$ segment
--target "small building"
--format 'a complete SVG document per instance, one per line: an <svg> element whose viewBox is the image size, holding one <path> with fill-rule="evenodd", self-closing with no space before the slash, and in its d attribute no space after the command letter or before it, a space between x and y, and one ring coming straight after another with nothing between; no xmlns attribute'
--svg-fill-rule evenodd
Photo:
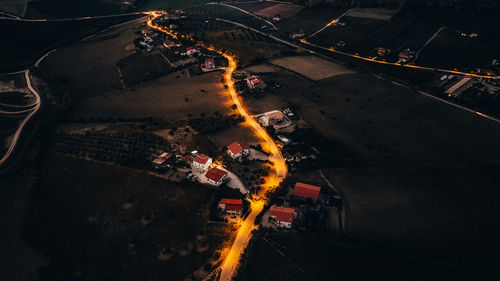
<svg viewBox="0 0 500 281"><path fill-rule="evenodd" d="M201 67L203 71L210 71L215 70L216 66L215 64L215 60L212 58L207 58L203 64L201 64Z"/></svg>
<svg viewBox="0 0 500 281"><path fill-rule="evenodd" d="M173 159L172 154L164 152L159 157L152 161L155 168L160 168L165 166L169 163L170 163L172 159Z"/></svg>
<svg viewBox="0 0 500 281"><path fill-rule="evenodd" d="M262 78L257 76L251 76L247 78L247 84L250 89L263 89L267 86L266 85Z"/></svg>
<svg viewBox="0 0 500 281"><path fill-rule="evenodd" d="M259 122L264 126L266 127L269 126L274 125L282 120L284 116L282 112L277 110L273 110L275 111L271 111L264 114L259 118Z"/></svg>
<svg viewBox="0 0 500 281"><path fill-rule="evenodd" d="M297 182L294 187L293 194L295 196L305 198L311 198L314 202L318 199L321 188L321 187L303 183L299 182Z"/></svg>
<svg viewBox="0 0 500 281"><path fill-rule="evenodd" d="M404 63L408 62L413 59L414 55L414 52L410 50L406 49L408 50L401 51L398 56L400 61Z"/></svg>
<svg viewBox="0 0 500 281"><path fill-rule="evenodd" d="M289 36L293 39L300 39L305 37L305 33L303 32L296 32L298 33L293 33Z"/></svg>
<svg viewBox="0 0 500 281"><path fill-rule="evenodd" d="M274 219L279 227L290 228L291 228L293 221L295 213L295 210L292 208L288 208L277 206L272 206L270 209L270 218Z"/></svg>
<svg viewBox="0 0 500 281"><path fill-rule="evenodd" d="M238 142L234 142L227 146L227 151L230 156L235 159L248 155L250 153L249 146L243 143Z"/></svg>
<svg viewBox="0 0 500 281"><path fill-rule="evenodd" d="M219 201L218 208L226 213L226 214L231 215L241 216L242 209L242 205L243 201L240 199L226 199L224 198Z"/></svg>
<svg viewBox="0 0 500 281"><path fill-rule="evenodd" d="M449 97L457 98L461 96L463 92L464 92L470 88L474 84L474 80L469 77L465 77L459 81L446 90L445 93Z"/></svg>
<svg viewBox="0 0 500 281"><path fill-rule="evenodd" d="M219 186L227 179L228 175L228 173L227 172L216 167L212 167L214 168L209 169L205 175L206 178L208 183L215 186Z"/></svg>
<svg viewBox="0 0 500 281"><path fill-rule="evenodd" d="M208 169L212 163L212 158L204 154L200 154L195 157L194 157L192 165L193 167L199 170L204 171Z"/></svg>
<svg viewBox="0 0 500 281"><path fill-rule="evenodd" d="M382 47L378 47L377 50L377 55L382 57L386 55L388 51L387 50L386 48Z"/></svg>
<svg viewBox="0 0 500 281"><path fill-rule="evenodd" d="M188 56L192 56L197 53L200 53L200 50L198 48L192 47L187 47L186 49L186 53Z"/></svg>

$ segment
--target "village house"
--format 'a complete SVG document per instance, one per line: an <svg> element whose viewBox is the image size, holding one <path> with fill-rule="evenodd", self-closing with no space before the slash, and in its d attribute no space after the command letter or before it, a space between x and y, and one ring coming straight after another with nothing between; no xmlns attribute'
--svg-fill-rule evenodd
<svg viewBox="0 0 500 281"><path fill-rule="evenodd" d="M215 186L219 186L227 179L228 175L228 173L227 172L216 167L212 167L214 168L209 169L205 175L206 178L208 183Z"/></svg>
<svg viewBox="0 0 500 281"><path fill-rule="evenodd" d="M212 158L204 154L198 154L193 160L192 167L201 171L204 171L208 169L212 163Z"/></svg>
<svg viewBox="0 0 500 281"><path fill-rule="evenodd" d="M282 120L284 116L282 112L277 110L273 110L275 111L271 111L264 114L259 118L259 123L265 127L271 126L276 124Z"/></svg>
<svg viewBox="0 0 500 281"><path fill-rule="evenodd" d="M278 227L291 228L293 221L295 213L295 210L292 208L288 208L277 206L272 206L270 209L270 218L274 219Z"/></svg>
<svg viewBox="0 0 500 281"><path fill-rule="evenodd" d="M474 82L473 78L468 77L464 77L459 81L446 90L445 93L448 97L459 98L463 93L464 92L473 86Z"/></svg>
<svg viewBox="0 0 500 281"><path fill-rule="evenodd" d="M257 76L251 76L246 79L247 83L247 86L251 89L263 89L267 86L266 85L262 78Z"/></svg>
<svg viewBox="0 0 500 281"><path fill-rule="evenodd" d="M414 58L414 52L408 49L407 50L401 51L398 56L400 61L403 63L404 63L408 62Z"/></svg>
<svg viewBox="0 0 500 281"><path fill-rule="evenodd" d="M187 47L186 49L186 53L188 56L192 56L197 53L200 53L200 50L198 48L192 47Z"/></svg>
<svg viewBox="0 0 500 281"><path fill-rule="evenodd" d="M297 182L294 187L293 194L295 196L305 198L311 198L314 202L318 199L321 188L321 187L303 183L299 182Z"/></svg>
<svg viewBox="0 0 500 281"><path fill-rule="evenodd" d="M214 70L216 69L215 60L212 58L206 58L203 64L201 64L202 71L206 71L205 72Z"/></svg>
<svg viewBox="0 0 500 281"><path fill-rule="evenodd" d="M173 156L172 158L172 154L164 152L159 157L154 160L153 161L153 166L156 168L160 168L164 167L169 163L171 163L174 158Z"/></svg>
<svg viewBox="0 0 500 281"><path fill-rule="evenodd" d="M230 156L235 159L237 159L246 156L250 154L249 146L243 143L238 142L234 142L227 146L227 151Z"/></svg>
<svg viewBox="0 0 500 281"><path fill-rule="evenodd" d="M241 216L242 209L242 205L243 201L240 199L226 199L224 198L219 201L218 208L219 210L223 211L227 214L233 216L233 215L237 216Z"/></svg>

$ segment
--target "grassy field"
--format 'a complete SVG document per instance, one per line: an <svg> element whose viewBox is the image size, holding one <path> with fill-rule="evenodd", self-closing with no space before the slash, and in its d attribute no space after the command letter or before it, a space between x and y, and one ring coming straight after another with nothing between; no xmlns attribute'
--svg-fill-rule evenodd
<svg viewBox="0 0 500 281"><path fill-rule="evenodd" d="M192 6L202 4L207 2L211 2L208 0L145 0L143 6L142 4L142 8L146 10L155 9L180 9L192 7Z"/></svg>
<svg viewBox="0 0 500 281"><path fill-rule="evenodd" d="M159 117L168 120L184 120L191 117L197 118L203 115L212 115L217 112L222 115L226 115L232 112L230 108L231 102L228 95L224 95L224 89L220 80L220 73L216 72L190 77L186 76L186 69L151 81L145 84L128 89L107 94L87 99L81 102L72 115L76 118L92 116L97 117L111 117L115 116L128 117L148 116ZM184 71L184 76L180 73Z"/></svg>
<svg viewBox="0 0 500 281"><path fill-rule="evenodd" d="M249 280L336 280L450 280L468 280L477 278L483 280L497 280L499 272L490 272L468 268L457 268L450 265L435 263L428 260L402 256L386 251L370 248L365 244L334 236L299 233L267 233L259 232L247 251L248 257L244 259L236 281Z"/></svg>
<svg viewBox="0 0 500 281"><path fill-rule="evenodd" d="M495 143L500 137L500 127L494 123L467 112L446 105L420 95L407 89L368 75L357 73L335 76L315 83L298 77L289 73L282 72L263 76L264 80L271 79L284 86L279 92L266 94L261 99L249 99L246 103L250 111L255 114L279 108L288 101L296 105L300 115L327 137L338 141L351 150L355 152L371 165L402 165L406 167L415 167L415 165L460 166L484 166L498 164L500 153ZM491 138L481 138L485 133ZM469 134L463 135L464 129Z"/></svg>
<svg viewBox="0 0 500 281"><path fill-rule="evenodd" d="M74 0L70 1L60 0L44 0L40 1L34 1L29 4L27 14L29 16L36 16L40 14L47 15L57 18L67 18L85 16L96 16L112 14L117 14L124 11L122 10L119 4L112 3L112 1L92 0Z"/></svg>
<svg viewBox="0 0 500 281"><path fill-rule="evenodd" d="M81 21L63 22L20 22L9 20L0 20L0 33L8 39L0 48L0 70L6 70L15 68L19 68L36 59L44 53L55 47L71 41L77 40L111 25L135 18L137 16L124 17L108 19L97 19Z"/></svg>
<svg viewBox="0 0 500 281"><path fill-rule="evenodd" d="M179 184L154 177L138 171L49 154L46 158L41 172L43 176L36 188L26 216L27 239L33 246L49 258L51 264L40 272L42 278L51 279L57 276L66 280L136 280L145 278L149 280L182 280L195 270L201 267L226 238L225 228L218 226L216 230L207 225L209 206L214 195L213 191L204 187L190 183ZM79 180L84 174L86 180Z"/></svg>
<svg viewBox="0 0 500 281"><path fill-rule="evenodd" d="M98 95L115 90L122 89L123 85L120 79L120 72L119 68L116 64L121 60L133 54L135 47L132 41L139 36L135 33L141 29L144 23L133 23L98 36L88 41L76 44L60 49L47 58L41 65L42 69L51 80L59 79L61 81L53 86L58 87L63 87L70 92L73 99L78 100Z"/></svg>

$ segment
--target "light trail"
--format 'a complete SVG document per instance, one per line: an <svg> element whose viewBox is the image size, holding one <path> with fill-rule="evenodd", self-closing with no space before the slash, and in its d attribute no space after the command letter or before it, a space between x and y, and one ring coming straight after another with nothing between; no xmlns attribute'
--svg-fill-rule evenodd
<svg viewBox="0 0 500 281"><path fill-rule="evenodd" d="M489 75L485 75L463 72L455 70L450 70L437 68L425 67L416 65L408 64L403 64L390 62L382 61L367 57L363 57L356 54L352 54L340 51L333 48L332 47L328 48L315 44L311 43L304 39L301 39L300 42L307 45L311 46L331 52L340 54L354 58L374 63L389 65L407 68L419 69L420 70L435 71L444 73L462 75L476 78L495 79L500 79L500 76L488 74Z"/></svg>
<svg viewBox="0 0 500 281"><path fill-rule="evenodd" d="M229 63L224 76L227 86L227 91L236 107L237 111L245 118L245 124L251 127L259 138L265 143L267 149L270 154L269 159L273 164L269 176L265 178L265 182L262 186L258 194L253 197L250 201L251 212L241 224L238 230L234 241L221 266L222 270L219 280L228 281L232 279L238 267L240 258L252 236L252 232L256 227L254 223L257 216L263 209L266 202L265 196L266 192L278 186L285 177L287 173L287 168L285 160L282 155L280 150L273 139L267 132L248 112L240 100L235 85L232 75L237 68L237 61L234 56L216 49L212 46L207 46L200 42L200 45L209 50L214 51L225 57ZM151 12L152 17L148 19L147 23L150 27L163 32L175 38L179 37L178 33L169 30L152 22L160 15L157 13Z"/></svg>

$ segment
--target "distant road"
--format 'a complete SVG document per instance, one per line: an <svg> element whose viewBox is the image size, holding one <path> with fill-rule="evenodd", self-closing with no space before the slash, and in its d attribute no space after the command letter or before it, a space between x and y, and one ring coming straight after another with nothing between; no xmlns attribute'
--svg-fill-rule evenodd
<svg viewBox="0 0 500 281"><path fill-rule="evenodd" d="M29 69L24 71L26 82L29 89L33 94L36 100L36 105L30 110L31 112L27 115L18 128L13 136L8 149L4 156L0 160L0 166L4 164L6 160L10 157L18 141L20 136L23 129L26 125L29 120L34 116L39 109L41 104L41 99L39 93L33 88L29 74L30 70Z"/></svg>
<svg viewBox="0 0 500 281"><path fill-rule="evenodd" d="M127 16L145 14L141 12L134 12L132 13L116 14L112 15L85 17L68 18L60 19L25 19L17 17L0 17L0 19L16 21L29 22L56 22L73 21L77 21L95 19L111 18Z"/></svg>
<svg viewBox="0 0 500 281"><path fill-rule="evenodd" d="M1 74L0 75L19 74L24 73L28 88L35 97L35 102L31 106L35 106L29 109L16 111L12 112L8 111L0 111L1 114L11 115L29 113L21 123L12 138L7 151L0 160L0 167L4 164L11 155L20 138L22 131L28 122L38 111L41 105L41 99L39 93L34 88L31 82L30 73L30 69L26 69L26 70ZM142 18L135 19L108 27L91 35L77 41L84 41L89 39L110 29L136 21L142 20L146 17L140 17ZM88 19L103 18L118 17L139 14L145 14L143 13L127 13L129 14L113 15L107 16L89 17L70 19L50 20L53 21L83 20ZM42 56L35 62L34 67L38 67L40 63L59 48L54 49L49 51ZM16 19L8 18L11 20L23 21L38 22L44 22L49 20L30 20Z"/></svg>
<svg viewBox="0 0 500 281"><path fill-rule="evenodd" d="M331 52L346 55L357 59L375 63L391 65L401 67L411 68L430 71L434 71L451 74L455 74L479 78L500 79L500 76L486 75L481 75L457 71L426 67L414 65L392 63L359 56L328 48L310 43L305 40L301 40L302 44L308 45ZM309 53L319 55L323 57L329 57L302 46L277 37L273 35L265 33L261 31L237 22L232 21L219 18L216 18L216 20L225 22L248 29L272 39L293 47L303 49L309 52ZM481 117L500 124L500 120L487 114L479 112L461 105L446 100L421 91L417 91L423 95L455 107L469 112Z"/></svg>
<svg viewBox="0 0 500 281"><path fill-rule="evenodd" d="M225 2L220 3L216 2L209 2L202 5L217 5L224 6L235 9L253 17L265 22L273 27L274 30L278 30L278 28L270 21L266 19L256 15L238 7L231 5L228 3L223 3Z"/></svg>

